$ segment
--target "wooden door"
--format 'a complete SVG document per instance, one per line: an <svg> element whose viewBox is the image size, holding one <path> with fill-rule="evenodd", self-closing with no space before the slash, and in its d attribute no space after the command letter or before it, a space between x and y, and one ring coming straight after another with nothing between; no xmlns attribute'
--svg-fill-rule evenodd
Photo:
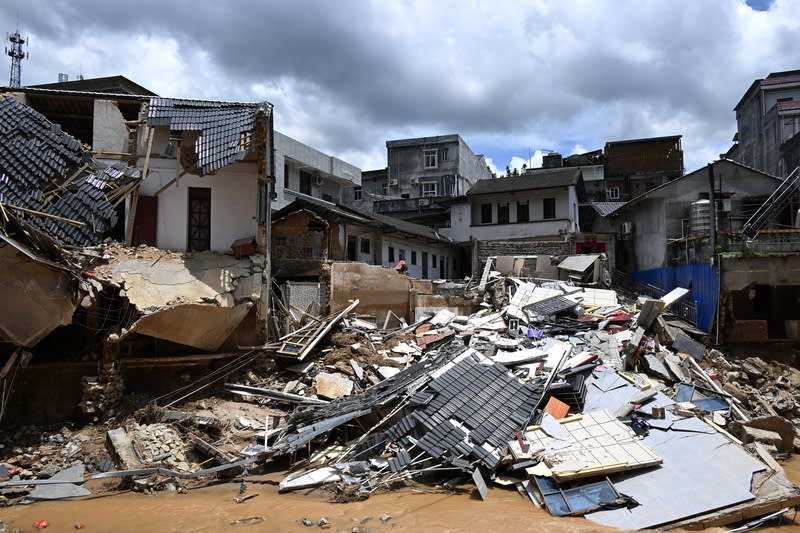
<svg viewBox="0 0 800 533"><path fill-rule="evenodd" d="M207 188L196 188L190 187L188 190L188 218L187 229L188 227L187 251L205 251L210 250L211 206L211 191Z"/></svg>

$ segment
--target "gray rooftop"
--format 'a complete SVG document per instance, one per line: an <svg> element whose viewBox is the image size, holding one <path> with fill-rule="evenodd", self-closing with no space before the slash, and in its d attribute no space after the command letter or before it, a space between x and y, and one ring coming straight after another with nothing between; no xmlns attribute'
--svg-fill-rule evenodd
<svg viewBox="0 0 800 533"><path fill-rule="evenodd" d="M467 196L512 192L530 190L565 187L577 184L582 174L580 168L565 167L563 168L543 169L517 176L488 179L480 180L467 191Z"/></svg>

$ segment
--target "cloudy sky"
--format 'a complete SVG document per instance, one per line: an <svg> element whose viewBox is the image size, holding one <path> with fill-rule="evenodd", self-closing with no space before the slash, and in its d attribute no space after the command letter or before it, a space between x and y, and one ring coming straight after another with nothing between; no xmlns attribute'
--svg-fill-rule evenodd
<svg viewBox="0 0 800 533"><path fill-rule="evenodd" d="M60 73L87 78L122 75L165 97L272 102L275 106L275 127L283 133L368 170L386 167L385 140L459 133L476 153L484 153L493 167L501 171L530 159L539 167L542 153L552 149L565 154L602 148L605 141L682 134L687 172L712 161L729 148L736 127L733 108L753 80L771 72L800 68L798 0L539 0L517 1L491 0L240 0L236 2L192 0L118 2L78 0L4 0L4 31L18 30L29 39L29 58L22 63L22 85L56 82Z"/></svg>

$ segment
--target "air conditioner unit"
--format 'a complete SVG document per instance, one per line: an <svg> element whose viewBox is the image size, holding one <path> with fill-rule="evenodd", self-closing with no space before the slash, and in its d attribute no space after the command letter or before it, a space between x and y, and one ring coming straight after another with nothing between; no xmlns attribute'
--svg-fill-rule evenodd
<svg viewBox="0 0 800 533"><path fill-rule="evenodd" d="M390 186L395 186L398 184L398 180L395 178L390 178L388 182Z"/></svg>
<svg viewBox="0 0 800 533"><path fill-rule="evenodd" d="M316 186L321 186L323 182L323 180L321 176L319 175L314 175L313 178L313 184Z"/></svg>
<svg viewBox="0 0 800 533"><path fill-rule="evenodd" d="M720 211L723 212L731 212L732 208L732 199L728 198L727 198L720 200Z"/></svg>
<svg viewBox="0 0 800 533"><path fill-rule="evenodd" d="M418 180L417 178L413 178L410 180L412 185L414 185L418 184Z"/></svg>
<svg viewBox="0 0 800 533"><path fill-rule="evenodd" d="M430 199L428 198L422 198L418 199L418 205L421 206L429 206L430 204Z"/></svg>
<svg viewBox="0 0 800 533"><path fill-rule="evenodd" d="M632 222L623 222L621 225L621 234L624 236L631 235L633 231L633 226Z"/></svg>

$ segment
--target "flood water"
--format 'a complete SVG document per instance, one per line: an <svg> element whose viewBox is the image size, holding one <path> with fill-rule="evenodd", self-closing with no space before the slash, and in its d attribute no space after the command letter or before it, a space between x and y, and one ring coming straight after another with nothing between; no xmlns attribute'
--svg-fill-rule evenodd
<svg viewBox="0 0 800 533"><path fill-rule="evenodd" d="M362 533L439 531L446 532L528 531L573 533L614 532L618 530L601 526L582 518L556 518L537 508L513 489L491 488L486 502L470 494L435 494L407 489L373 496L362 502L336 504L317 494L292 493L279 494L275 485L256 482L257 477L248 483L247 493L256 492L260 495L239 505L232 500L239 495L238 482L193 490L185 494L162 492L151 495L129 492L87 498L75 501L43 502L0 509L0 519L24 531L36 531L32 525L39 520L48 520L47 532L75 531L78 523L84 531L129 533L162 532L274 531L286 532L320 530L317 523L322 516L330 521L330 531L351 533L355 527ZM800 533L800 516L796 521L777 527L759 528L760 532ZM791 480L800 481L800 458L783 464ZM232 521L253 518L255 523L232 525ZM305 516L315 524L308 528L301 523ZM392 517L384 523L380 518L383 514ZM420 485L419 490L430 490L428 486ZM791 511L786 515L791 520L795 511ZM718 528L706 531L719 532L726 530Z"/></svg>

